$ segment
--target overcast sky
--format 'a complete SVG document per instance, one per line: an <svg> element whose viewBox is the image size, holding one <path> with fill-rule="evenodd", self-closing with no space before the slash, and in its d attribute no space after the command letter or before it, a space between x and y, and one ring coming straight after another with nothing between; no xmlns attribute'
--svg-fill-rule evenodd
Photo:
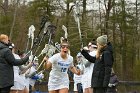
<svg viewBox="0 0 140 93"><path fill-rule="evenodd" d="M87 10L95 10L98 9L100 7L98 6L97 0L87 0ZM135 2L136 0L126 0L127 1ZM34 1L34 0L26 0L27 2ZM80 1L80 0L77 0L77 1ZM101 6L101 7L104 7L104 6ZM62 0L65 1L65 0ZM81 0L82 1L82 0ZM117 0L116 1L117 1ZM72 5L72 4L71 4Z"/></svg>

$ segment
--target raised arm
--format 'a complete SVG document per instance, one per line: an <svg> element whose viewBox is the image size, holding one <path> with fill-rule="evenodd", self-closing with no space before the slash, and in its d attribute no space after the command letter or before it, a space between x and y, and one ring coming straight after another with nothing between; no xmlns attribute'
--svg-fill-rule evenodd
<svg viewBox="0 0 140 93"><path fill-rule="evenodd" d="M96 57L90 56L88 52L87 51L83 49L81 52L81 53L89 62L94 63L95 63Z"/></svg>
<svg viewBox="0 0 140 93"><path fill-rule="evenodd" d="M5 53L4 56L4 57L6 61L7 62L12 65L15 66L21 65L26 63L27 61L28 63L29 57L28 55L21 59L15 59L14 54L13 56L12 52L8 49L4 51L7 51L3 53Z"/></svg>

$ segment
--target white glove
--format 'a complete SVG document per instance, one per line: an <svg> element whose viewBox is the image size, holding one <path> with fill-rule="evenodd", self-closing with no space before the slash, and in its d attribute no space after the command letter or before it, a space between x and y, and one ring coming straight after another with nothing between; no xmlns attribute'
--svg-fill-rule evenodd
<svg viewBox="0 0 140 93"><path fill-rule="evenodd" d="M39 77L39 79L43 79L44 78L44 74L42 73L38 75Z"/></svg>
<svg viewBox="0 0 140 93"><path fill-rule="evenodd" d="M111 87L114 85L110 83L109 82L108 86Z"/></svg>
<svg viewBox="0 0 140 93"><path fill-rule="evenodd" d="M33 60L33 55L30 55L29 58L29 62L32 62Z"/></svg>
<svg viewBox="0 0 140 93"><path fill-rule="evenodd" d="M86 46L82 48L85 50L89 50L87 46Z"/></svg>
<svg viewBox="0 0 140 93"><path fill-rule="evenodd" d="M34 60L38 60L38 59L35 55Z"/></svg>
<svg viewBox="0 0 140 93"><path fill-rule="evenodd" d="M112 84L112 86L117 86L114 84Z"/></svg>

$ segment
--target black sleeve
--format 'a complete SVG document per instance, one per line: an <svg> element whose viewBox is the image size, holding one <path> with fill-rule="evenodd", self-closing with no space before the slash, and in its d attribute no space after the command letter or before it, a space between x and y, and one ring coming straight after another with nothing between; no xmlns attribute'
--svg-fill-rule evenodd
<svg viewBox="0 0 140 93"><path fill-rule="evenodd" d="M94 63L95 63L96 57L90 56L89 53L84 50L82 50L81 53L89 62Z"/></svg>
<svg viewBox="0 0 140 93"><path fill-rule="evenodd" d="M16 66L24 64L28 61L29 57L28 56L22 59L15 59L13 54L12 54L11 50L7 49L5 53L4 52L4 57L6 61L10 64L14 66Z"/></svg>

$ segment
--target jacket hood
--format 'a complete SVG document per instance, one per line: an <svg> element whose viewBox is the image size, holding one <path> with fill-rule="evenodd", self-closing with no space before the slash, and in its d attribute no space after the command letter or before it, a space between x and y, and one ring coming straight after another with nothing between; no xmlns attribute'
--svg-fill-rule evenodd
<svg viewBox="0 0 140 93"><path fill-rule="evenodd" d="M0 42L0 49L7 48L8 48L8 44L6 44L2 42Z"/></svg>
<svg viewBox="0 0 140 93"><path fill-rule="evenodd" d="M111 52L112 54L113 52L113 48L111 43L109 42L108 41L107 46L104 50L106 51L106 50Z"/></svg>

